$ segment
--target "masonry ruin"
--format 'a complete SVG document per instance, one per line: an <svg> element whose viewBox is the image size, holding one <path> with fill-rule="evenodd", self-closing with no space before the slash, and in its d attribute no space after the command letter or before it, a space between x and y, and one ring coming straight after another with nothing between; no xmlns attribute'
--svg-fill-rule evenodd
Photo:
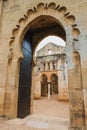
<svg viewBox="0 0 87 130"><path fill-rule="evenodd" d="M87 16L87 2L86 0L80 1L82 0L65 0L67 1L56 0L52 1L46 0L44 2L41 0L32 0L34 1L26 0L14 0L16 1L10 0L0 0L0 57L0 116L6 116L11 119L16 117L23 118L31 113L32 113L33 105L32 100L33 102L33 86L32 79L34 79L33 75L34 69L34 58L33 60L35 50L40 41L46 37L50 35L54 35L60 37L66 42L66 46L63 52L64 55L67 56L67 62L68 70L67 68L68 78L68 88L70 108L70 123L69 130L86 130L87 128L87 71ZM46 76L42 74L44 78Z"/></svg>
<svg viewBox="0 0 87 130"><path fill-rule="evenodd" d="M34 98L39 99L42 97L40 96L47 96L48 92L48 84L50 84L50 92L51 96L54 92L54 94L58 94L58 100L63 101L69 101L68 88L68 83L67 66L67 57L66 55L62 53L65 47L61 46L58 46L52 43L49 43L46 45L38 51L37 52L37 56L34 57L34 60L36 64L36 67L34 67L34 76L33 74L34 79L34 83L31 84L33 84Z"/></svg>

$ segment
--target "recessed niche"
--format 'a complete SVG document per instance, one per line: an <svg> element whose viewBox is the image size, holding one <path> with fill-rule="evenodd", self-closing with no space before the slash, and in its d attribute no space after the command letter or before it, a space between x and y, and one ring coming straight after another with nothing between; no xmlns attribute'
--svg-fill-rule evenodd
<svg viewBox="0 0 87 130"><path fill-rule="evenodd" d="M73 28L73 29L72 33L74 37L77 37L80 33L79 29L77 28Z"/></svg>
<svg viewBox="0 0 87 130"><path fill-rule="evenodd" d="M25 18L21 18L19 21L19 24L23 24L25 22Z"/></svg>
<svg viewBox="0 0 87 130"><path fill-rule="evenodd" d="M27 16L30 16L34 11L31 9L30 8L27 12Z"/></svg>
<svg viewBox="0 0 87 130"><path fill-rule="evenodd" d="M14 39L12 39L9 43L10 48L13 44L14 42Z"/></svg>
<svg viewBox="0 0 87 130"><path fill-rule="evenodd" d="M50 3L48 6L48 8L55 9L56 8L56 4L54 3Z"/></svg>
<svg viewBox="0 0 87 130"><path fill-rule="evenodd" d="M66 7L63 6L59 8L59 12L66 12L67 11Z"/></svg>
<svg viewBox="0 0 87 130"><path fill-rule="evenodd" d="M37 5L37 9L39 10L40 9L44 9L44 3L41 3Z"/></svg>
<svg viewBox="0 0 87 130"><path fill-rule="evenodd" d="M75 21L75 16L71 15L69 15L68 17L67 15L67 20L70 25L72 25Z"/></svg>
<svg viewBox="0 0 87 130"><path fill-rule="evenodd" d="M13 36L17 35L18 31L18 28L14 28L16 29L13 29L12 34ZM14 37L11 38L14 39Z"/></svg>

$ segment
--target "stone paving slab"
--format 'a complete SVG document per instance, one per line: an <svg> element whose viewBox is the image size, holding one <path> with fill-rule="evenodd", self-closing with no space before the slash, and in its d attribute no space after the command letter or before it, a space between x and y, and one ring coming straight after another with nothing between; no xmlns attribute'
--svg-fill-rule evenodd
<svg viewBox="0 0 87 130"><path fill-rule="evenodd" d="M0 130L68 130L68 126L69 122L68 119L58 118L46 116L40 115L41 116L35 115L30 115L23 119L18 119L18 118L13 120L9 120L4 122L0 124Z"/></svg>

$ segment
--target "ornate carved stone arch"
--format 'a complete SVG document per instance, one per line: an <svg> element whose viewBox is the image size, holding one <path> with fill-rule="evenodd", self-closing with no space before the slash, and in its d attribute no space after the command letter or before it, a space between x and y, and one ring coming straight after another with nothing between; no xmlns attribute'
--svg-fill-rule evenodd
<svg viewBox="0 0 87 130"><path fill-rule="evenodd" d="M73 43L73 40L77 40L78 36L80 33L79 28L78 30L78 25L75 23L76 19L76 17L68 12L66 7L65 6L57 5L55 5L57 4L53 2L49 4L47 3L39 3L37 6L32 9L28 9L18 21L18 24L13 28L12 33L11 40L10 38L9 45L9 60L11 60L16 57L17 58L19 59L23 57L23 55L21 49L21 43L23 38L25 34L29 29L30 28L30 24L32 21L34 19L40 16L41 15L45 15L53 17L58 23L59 24L64 28L66 35L66 42L67 44L70 40L69 39L70 35L72 35L72 40L71 40Z"/></svg>
<svg viewBox="0 0 87 130"><path fill-rule="evenodd" d="M66 35L66 42L68 46L67 46L65 51L64 53L67 55L65 52L68 51L67 48L71 49L69 48L73 47L71 45L73 41L78 41L78 36L80 33L79 28L78 30L78 25L76 23L76 17L68 12L66 7L60 5L56 5L56 3L49 3L51 4L45 3L39 3L37 6L32 9L28 9L18 21L18 22L17 26L16 24L12 31L12 35L9 42L9 61L12 61L12 64L10 64L9 72L8 77L8 81L9 86L14 86L14 88L17 88L18 86L18 82L19 78L18 76L19 70L17 61L21 58L23 58L23 56L21 47L21 43L23 39L26 32L30 29L30 25L32 21L33 20L38 17L42 15L50 16L50 17L54 18L57 22L59 24L64 28ZM13 99L12 103L16 104L14 107L11 103L12 107L9 113L9 116L9 117L14 118L12 117L16 117L17 113L17 96L15 93L17 93L17 89L14 89L14 99ZM13 81L11 84L10 79L14 80ZM11 72L12 69L13 70L14 73ZM71 72L69 72L70 74L71 76ZM13 73L11 75L10 74L10 73ZM6 114L7 116L8 114L8 113ZM15 60L16 58L16 62ZM15 99L16 97L16 101ZM74 122L74 119L73 120Z"/></svg>

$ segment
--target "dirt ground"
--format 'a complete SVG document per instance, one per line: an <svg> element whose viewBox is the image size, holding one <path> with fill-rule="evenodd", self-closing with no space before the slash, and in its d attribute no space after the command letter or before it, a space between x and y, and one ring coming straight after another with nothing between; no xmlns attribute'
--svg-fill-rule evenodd
<svg viewBox="0 0 87 130"><path fill-rule="evenodd" d="M69 103L65 102L58 102L57 97L57 95L51 96L51 98L49 101L47 98L43 98L39 100L34 100L33 103L33 114L26 117L27 118L22 119L16 118L17 119L8 120L4 117L5 118L0 118L0 130L68 130L69 126Z"/></svg>
<svg viewBox="0 0 87 130"><path fill-rule="evenodd" d="M62 102L58 101L57 95L52 95L49 101L48 97L44 97L39 100L34 100L33 103L33 113L38 115L42 115L51 116L65 118L69 118L69 103L67 102Z"/></svg>

